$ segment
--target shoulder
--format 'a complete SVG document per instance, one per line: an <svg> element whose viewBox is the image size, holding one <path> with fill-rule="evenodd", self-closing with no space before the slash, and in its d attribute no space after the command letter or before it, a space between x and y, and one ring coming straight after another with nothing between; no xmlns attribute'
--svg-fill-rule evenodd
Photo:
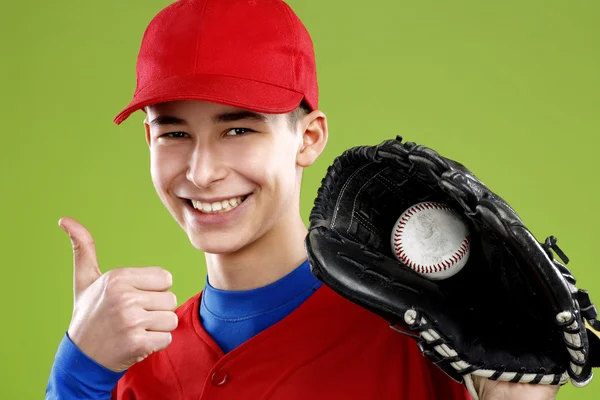
<svg viewBox="0 0 600 400"><path fill-rule="evenodd" d="M362 348L369 348L376 354L380 354L385 357L397 355L398 361L415 358L421 359L423 358L414 339L399 333L390 328L390 324L382 317L362 307L343 297L328 287L322 286L313 296L310 316L311 322L329 330L338 330L343 337L343 342L352 342L361 343Z"/></svg>

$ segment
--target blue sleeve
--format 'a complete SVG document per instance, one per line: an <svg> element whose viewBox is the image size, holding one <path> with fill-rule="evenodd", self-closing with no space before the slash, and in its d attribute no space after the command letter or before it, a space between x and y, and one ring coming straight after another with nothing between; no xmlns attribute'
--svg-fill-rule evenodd
<svg viewBox="0 0 600 400"><path fill-rule="evenodd" d="M66 333L59 346L51 372L47 387L45 400L79 400L83 399L90 400L110 400L112 391L126 371L118 373L107 369L90 358L77 347Z"/></svg>

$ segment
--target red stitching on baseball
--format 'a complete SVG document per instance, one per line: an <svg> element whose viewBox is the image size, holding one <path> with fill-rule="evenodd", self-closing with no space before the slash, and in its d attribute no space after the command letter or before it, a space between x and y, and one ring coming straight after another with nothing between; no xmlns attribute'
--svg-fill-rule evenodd
<svg viewBox="0 0 600 400"><path fill-rule="evenodd" d="M411 268L420 273L428 273L444 271L460 261L465 255L470 243L470 235L467 235L456 252L451 258L450 260L445 260L432 266L424 266L419 264L415 264L405 253L402 241L402 235L405 224L417 211L422 211L425 209L437 209L451 211L455 211L445 204L432 202L426 202L424 203L414 205L407 210L406 210L394 232L394 246L396 251L396 255L400 260Z"/></svg>

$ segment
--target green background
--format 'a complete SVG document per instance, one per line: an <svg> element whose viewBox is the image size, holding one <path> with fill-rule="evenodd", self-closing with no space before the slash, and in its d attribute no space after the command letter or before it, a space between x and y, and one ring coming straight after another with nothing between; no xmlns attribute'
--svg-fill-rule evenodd
<svg viewBox="0 0 600 400"><path fill-rule="evenodd" d="M334 157L350 146L376 143L400 133L408 140L425 144L467 165L488 185L512 204L540 240L553 233L572 260L570 267L581 284L600 303L600 274L597 269L598 169L596 160L599 141L600 1L389 1L293 0L289 2L303 20L315 41L321 93L321 108L329 116L330 142L320 161L306 171L302 202L302 214L307 217L321 177ZM134 63L146 23L169 1L164 0L32 1L4 3L0 15L1 71L0 170L2 174L2 258L0 399L42 399L56 347L67 329L72 309L72 254L68 238L56 224L61 216L70 215L84 224L94 235L102 270L123 266L160 265L174 273L174 289L181 303L203 288L205 269L203 255L195 250L160 202L150 181L148 152L144 139L141 112L117 128L111 120L129 100L135 86ZM583 390L567 385L559 393L558 399L597 399L600 392L600 378Z"/></svg>

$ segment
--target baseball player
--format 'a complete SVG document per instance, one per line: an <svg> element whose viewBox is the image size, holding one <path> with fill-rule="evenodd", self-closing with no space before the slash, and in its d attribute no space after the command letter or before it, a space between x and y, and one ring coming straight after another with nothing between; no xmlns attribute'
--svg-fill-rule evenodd
<svg viewBox="0 0 600 400"><path fill-rule="evenodd" d="M282 0L180 0L163 9L150 23L144 35L137 63L137 86L132 100L114 121L119 124L137 110L145 111L145 136L151 156L151 176L159 197L195 247L205 253L208 274L203 291L177 308L170 272L156 266L116 268L103 273L97 261L93 237L82 224L65 216L58 223L71 239L74 257L74 310L72 320L56 355L46 393L46 399L204 399L266 399L273 400L318 399L470 399L463 386L454 381L423 356L412 340L392 330L385 320L343 298L317 280L310 270L304 245L307 230L299 211L301 175L322 153L328 138L327 116L318 108L318 92L313 45L308 32L293 11ZM537 386L480 380L475 382L480 399L554 399L558 386Z"/></svg>

